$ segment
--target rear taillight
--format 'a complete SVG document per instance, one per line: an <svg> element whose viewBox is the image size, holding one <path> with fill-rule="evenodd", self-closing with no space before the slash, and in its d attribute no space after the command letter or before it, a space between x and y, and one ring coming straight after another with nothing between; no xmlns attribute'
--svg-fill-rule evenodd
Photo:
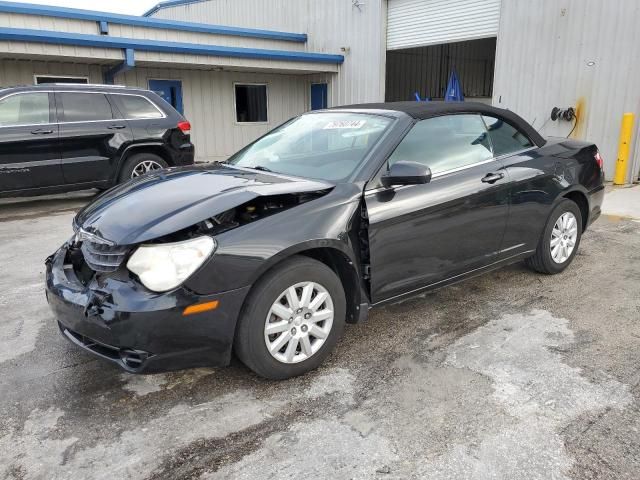
<svg viewBox="0 0 640 480"><path fill-rule="evenodd" d="M177 128L180 129L182 133L186 135L190 134L191 127L190 122L185 120L186 121L181 121L177 123Z"/></svg>
<svg viewBox="0 0 640 480"><path fill-rule="evenodd" d="M600 169L603 169L603 166L604 164L602 156L601 156L599 151L596 151L594 157Z"/></svg>

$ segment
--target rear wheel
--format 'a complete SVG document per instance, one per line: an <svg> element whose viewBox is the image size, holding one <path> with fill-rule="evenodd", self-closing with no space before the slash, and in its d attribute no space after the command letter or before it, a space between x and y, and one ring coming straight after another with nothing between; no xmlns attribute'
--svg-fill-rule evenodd
<svg viewBox="0 0 640 480"><path fill-rule="evenodd" d="M150 153L143 152L143 153L134 154L126 160L120 172L119 181L121 183L128 180L153 171L169 167L166 161L157 155Z"/></svg>
<svg viewBox="0 0 640 480"><path fill-rule="evenodd" d="M234 344L235 352L242 362L259 375L271 379L283 379L303 374L319 366L333 349L344 328L346 307L345 294L340 280L332 270L321 262L301 256L297 256L287 260L265 275L254 287L245 303L236 333Z"/></svg>
<svg viewBox="0 0 640 480"><path fill-rule="evenodd" d="M564 199L556 206L551 215L541 238L535 254L524 261L528 267L540 273L551 274L560 273L571 263L577 252L581 238L582 228L582 219L580 209L576 203L568 199Z"/></svg>

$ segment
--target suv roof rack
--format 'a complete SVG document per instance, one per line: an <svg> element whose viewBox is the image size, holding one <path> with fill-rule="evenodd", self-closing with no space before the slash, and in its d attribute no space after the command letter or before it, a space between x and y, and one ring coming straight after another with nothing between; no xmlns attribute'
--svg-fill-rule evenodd
<svg viewBox="0 0 640 480"><path fill-rule="evenodd" d="M85 83L63 82L53 82L49 83L42 83L35 86L46 85L62 86L89 87L100 87L121 88L127 88L127 85L100 84L94 83Z"/></svg>

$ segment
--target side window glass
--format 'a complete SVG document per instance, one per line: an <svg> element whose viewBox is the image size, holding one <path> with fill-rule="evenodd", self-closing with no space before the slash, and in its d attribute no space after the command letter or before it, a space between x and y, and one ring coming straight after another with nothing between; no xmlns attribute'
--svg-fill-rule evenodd
<svg viewBox="0 0 640 480"><path fill-rule="evenodd" d="M400 143L389 159L389 166L398 161L410 161L422 163L428 166L434 174L440 173L488 160L493 158L485 126L480 116L476 114L445 115L419 121Z"/></svg>
<svg viewBox="0 0 640 480"><path fill-rule="evenodd" d="M532 147L533 145L529 138L523 133L515 128L510 124L499 118L483 115L484 120L487 126L493 146L495 156L503 155L522 150L525 148Z"/></svg>
<svg viewBox="0 0 640 480"><path fill-rule="evenodd" d="M66 122L92 121L109 120L113 119L113 115L111 107L105 95L100 93L85 93L63 92L56 94L62 107L63 112L61 121Z"/></svg>
<svg viewBox="0 0 640 480"><path fill-rule="evenodd" d="M44 92L13 95L0 100L0 126L36 125L49 123L49 102L48 93Z"/></svg>
<svg viewBox="0 0 640 480"><path fill-rule="evenodd" d="M164 115L146 98L141 96L118 94L114 94L109 97L114 101L117 108L125 119L141 119L160 118Z"/></svg>

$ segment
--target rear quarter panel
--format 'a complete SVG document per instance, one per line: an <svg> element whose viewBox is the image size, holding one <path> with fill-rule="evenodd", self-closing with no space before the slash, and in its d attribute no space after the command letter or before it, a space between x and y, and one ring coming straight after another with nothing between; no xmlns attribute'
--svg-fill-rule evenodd
<svg viewBox="0 0 640 480"><path fill-rule="evenodd" d="M593 158L597 148L593 143L561 138L550 138L544 146L503 159L503 163L511 183L509 218L502 246L502 255L505 257L520 251L535 250L549 215L557 203L561 201L566 194L573 191L581 192L589 200L589 193L602 187L604 179L602 172Z"/></svg>

